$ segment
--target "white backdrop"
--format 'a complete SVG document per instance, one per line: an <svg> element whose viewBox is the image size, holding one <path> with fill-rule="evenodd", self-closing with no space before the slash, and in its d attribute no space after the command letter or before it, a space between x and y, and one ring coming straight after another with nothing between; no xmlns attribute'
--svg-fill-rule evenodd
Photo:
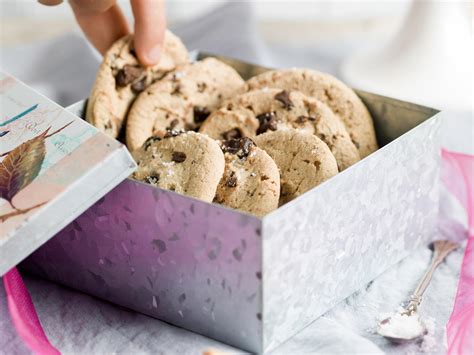
<svg viewBox="0 0 474 355"><path fill-rule="evenodd" d="M385 1L375 0L367 0L363 1L357 0L300 0L296 1L284 0L246 0L253 4L258 18L264 20L307 21L332 21L369 19L382 16L391 16L403 14L410 0ZM61 18L73 20L72 14L65 4L52 8L38 5L32 0L0 0L1 8L0 18L32 18L56 19ZM245 0L167 0L166 2L168 17L171 22L176 21L186 20L203 13L225 2L232 1L241 2ZM128 0L118 0L129 15L131 14Z"/></svg>

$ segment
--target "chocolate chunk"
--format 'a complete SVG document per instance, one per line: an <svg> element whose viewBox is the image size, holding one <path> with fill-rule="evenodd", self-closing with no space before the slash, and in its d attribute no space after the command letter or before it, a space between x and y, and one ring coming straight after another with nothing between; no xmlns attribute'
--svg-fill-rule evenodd
<svg viewBox="0 0 474 355"><path fill-rule="evenodd" d="M116 85L120 87L124 87L131 83L137 79L139 78L143 71L143 68L127 64L123 68L118 71L115 78L116 80Z"/></svg>
<svg viewBox="0 0 474 355"><path fill-rule="evenodd" d="M238 157L241 158L247 157L250 151L251 147L255 145L255 144L251 139L247 137L242 137L244 138L236 139L231 139L223 142L222 145L222 149L224 153L237 154Z"/></svg>
<svg viewBox="0 0 474 355"><path fill-rule="evenodd" d="M149 184L156 184L158 183L160 178L160 174L158 173L156 173L149 176L145 177L144 181Z"/></svg>
<svg viewBox="0 0 474 355"><path fill-rule="evenodd" d="M201 83L197 83L197 88L198 92L203 93L207 87L207 84L204 82L199 82Z"/></svg>
<svg viewBox="0 0 474 355"><path fill-rule="evenodd" d="M174 129L179 123L179 120L177 119L173 119L169 124L169 125L166 129L170 131Z"/></svg>
<svg viewBox="0 0 474 355"><path fill-rule="evenodd" d="M257 130L257 135L260 134L264 133L268 130L276 131L277 127L277 123L276 116L275 112L271 111L273 112L264 113L257 116L256 117L259 121L260 124L258 129Z"/></svg>
<svg viewBox="0 0 474 355"><path fill-rule="evenodd" d="M316 117L306 116L300 115L302 116L296 117L298 118L294 121L299 124L303 124L307 121L311 121L312 122L316 121Z"/></svg>
<svg viewBox="0 0 474 355"><path fill-rule="evenodd" d="M196 123L200 123L204 122L209 115L210 115L210 111L205 107L199 106L195 106L193 110L194 112L194 122Z"/></svg>
<svg viewBox="0 0 474 355"><path fill-rule="evenodd" d="M181 134L185 133L185 131L181 129L177 130L173 130L168 130L167 131L163 138L169 138L179 136Z"/></svg>
<svg viewBox="0 0 474 355"><path fill-rule="evenodd" d="M284 90L279 93L275 95L274 99L282 103L283 107L287 110L291 110L291 109L294 105L291 100L290 98L290 94L288 91Z"/></svg>
<svg viewBox="0 0 474 355"><path fill-rule="evenodd" d="M232 188L237 186L237 179L234 172L231 172L225 183L227 187L231 187Z"/></svg>
<svg viewBox="0 0 474 355"><path fill-rule="evenodd" d="M173 152L172 155L172 161L173 161L177 163L181 163L185 161L186 159L186 154L182 152Z"/></svg>
<svg viewBox="0 0 474 355"><path fill-rule="evenodd" d="M239 128L234 128L226 132L222 133L222 137L226 140L237 139L242 138L242 133Z"/></svg>
<svg viewBox="0 0 474 355"><path fill-rule="evenodd" d="M160 141L161 139L160 137L156 136L151 136L144 142L143 146L146 152L148 150L152 143L156 141Z"/></svg>
<svg viewBox="0 0 474 355"><path fill-rule="evenodd" d="M236 154L241 158L247 157L250 151L251 147L255 145L255 143L249 138L245 137L240 139L244 141L241 151L240 151Z"/></svg>
<svg viewBox="0 0 474 355"><path fill-rule="evenodd" d="M146 77L145 77L140 80L135 81L131 86L132 91L136 94L137 94L143 91L146 87Z"/></svg>
<svg viewBox="0 0 474 355"><path fill-rule="evenodd" d="M104 125L104 128L107 129L105 130L112 129L112 123L111 121L107 121Z"/></svg>
<svg viewBox="0 0 474 355"><path fill-rule="evenodd" d="M304 124L308 119L308 117L304 116L298 116L296 120L294 121L298 124Z"/></svg>
<svg viewBox="0 0 474 355"><path fill-rule="evenodd" d="M325 89L324 92L325 95L330 102L331 100L332 102L333 98L331 94L328 89Z"/></svg>
<svg viewBox="0 0 474 355"><path fill-rule="evenodd" d="M225 153L236 154L239 150L241 148L241 144L240 139L232 139L223 142L221 147L223 152Z"/></svg>

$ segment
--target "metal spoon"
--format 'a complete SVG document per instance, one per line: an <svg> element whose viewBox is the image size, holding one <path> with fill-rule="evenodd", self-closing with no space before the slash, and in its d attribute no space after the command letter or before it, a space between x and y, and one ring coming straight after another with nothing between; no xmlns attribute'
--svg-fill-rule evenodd
<svg viewBox="0 0 474 355"><path fill-rule="evenodd" d="M422 300L422 296L431 281L434 271L450 252L454 250L459 246L456 243L444 240L433 242L432 247L434 251L430 266L426 271L412 295L406 307L396 312L379 322L377 333L394 343L402 343L416 339L426 334L426 326L420 318L417 311L418 307Z"/></svg>

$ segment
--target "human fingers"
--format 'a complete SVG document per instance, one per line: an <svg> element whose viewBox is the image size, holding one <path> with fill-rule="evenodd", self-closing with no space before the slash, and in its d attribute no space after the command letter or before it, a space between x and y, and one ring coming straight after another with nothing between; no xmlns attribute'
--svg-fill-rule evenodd
<svg viewBox="0 0 474 355"><path fill-rule="evenodd" d="M135 51L139 60L143 65L150 66L155 64L159 61L163 45L166 28L166 22L164 2L163 0L131 0L132 11L133 11L135 21L134 30L134 45Z"/></svg>
<svg viewBox="0 0 474 355"><path fill-rule="evenodd" d="M115 41L129 33L129 28L126 20L115 0L70 0L70 4L72 8L79 25L88 39L99 52L103 55L108 50Z"/></svg>

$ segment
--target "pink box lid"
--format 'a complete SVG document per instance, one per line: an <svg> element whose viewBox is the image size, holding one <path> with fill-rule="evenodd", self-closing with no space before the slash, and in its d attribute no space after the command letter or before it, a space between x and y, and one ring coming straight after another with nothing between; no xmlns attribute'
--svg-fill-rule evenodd
<svg viewBox="0 0 474 355"><path fill-rule="evenodd" d="M0 266L0 276L20 262L132 173L136 166L126 147L117 141L105 135L86 122L7 74L0 72Z"/></svg>

